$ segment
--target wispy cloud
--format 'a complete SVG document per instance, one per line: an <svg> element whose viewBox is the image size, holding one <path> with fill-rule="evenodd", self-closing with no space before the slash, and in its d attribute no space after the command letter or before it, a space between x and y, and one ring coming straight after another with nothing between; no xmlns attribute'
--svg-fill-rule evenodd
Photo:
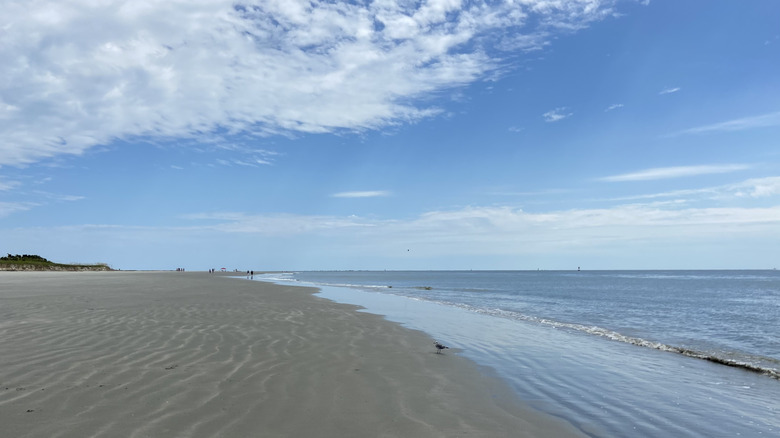
<svg viewBox="0 0 780 438"><path fill-rule="evenodd" d="M17 187L21 186L21 183L17 181L12 181L4 180L0 179L0 191L8 191Z"/></svg>
<svg viewBox="0 0 780 438"><path fill-rule="evenodd" d="M206 213L187 215L184 219L213 221L217 224L198 227L189 227L189 229L211 229L231 233L246 233L275 236L285 236L318 233L330 233L342 230L352 230L377 226L377 221L371 221L351 216L347 217L316 215L312 216L288 214L254 215L232 212L230 213Z"/></svg>
<svg viewBox="0 0 780 438"><path fill-rule="evenodd" d="M215 160L217 164L224 166L237 166L252 167L256 167L273 164L272 162L264 159L255 157L256 158L232 159L224 159L220 158Z"/></svg>
<svg viewBox="0 0 780 438"><path fill-rule="evenodd" d="M85 196L75 195L66 195L37 190L32 192L36 195L49 200L59 202L70 202L79 201L85 199Z"/></svg>
<svg viewBox="0 0 780 438"><path fill-rule="evenodd" d="M516 2L433 0L424 2L390 1L369 2L226 0L191 2L100 2L41 0L33 8L24 2L4 2L0 15L3 43L0 47L0 145L0 165L20 165L63 154L80 154L94 146L126 138L199 139L207 135L315 133L370 130L419 120L442 112L425 99L433 93L469 84L505 67L500 50L533 50L542 47L559 33L579 29L613 14L615 0L529 1Z"/></svg>
<svg viewBox="0 0 780 438"><path fill-rule="evenodd" d="M738 197L763 198L778 195L780 195L780 177L768 177L766 178L760 178L750 179L741 183L724 186L723 189L727 190L735 196Z"/></svg>
<svg viewBox="0 0 780 438"><path fill-rule="evenodd" d="M564 107L560 107L553 110L547 112L542 115L543 119L547 122L556 122L572 116L574 114L571 112L567 112L568 108Z"/></svg>
<svg viewBox="0 0 780 438"><path fill-rule="evenodd" d="M331 195L332 197L343 198L360 198L383 197L390 196L390 191L349 191L345 192L336 193Z"/></svg>
<svg viewBox="0 0 780 438"><path fill-rule="evenodd" d="M613 104L606 108L605 111L606 112L607 112L624 107L624 104L618 103L617 104Z"/></svg>
<svg viewBox="0 0 780 438"><path fill-rule="evenodd" d="M16 200L0 201L0 217L6 217L14 214L57 203L70 202L77 202L87 198L84 196L63 194L40 190L19 189L24 185L18 181L6 181L0 180L0 192L10 192L3 197L9 196L9 198L24 199L23 201ZM51 178L45 178L43 181L32 181L32 186L39 186L51 180Z"/></svg>
<svg viewBox="0 0 780 438"><path fill-rule="evenodd" d="M750 198L754 199L767 198L780 195L780 177L765 177L763 178L753 178L741 182L697 189L688 189L648 194L629 196L610 199L610 201L615 201L620 202L646 200L668 198L673 198L681 200L694 201L703 199L710 200L725 200L739 198Z"/></svg>
<svg viewBox="0 0 780 438"><path fill-rule="evenodd" d="M25 202L4 202L0 201L0 218L8 216L12 214L20 212L29 210L39 205L40 204L35 203Z"/></svg>
<svg viewBox="0 0 780 438"><path fill-rule="evenodd" d="M659 92L660 95L670 94L678 92L681 90L681 87L675 87L671 88L667 88Z"/></svg>
<svg viewBox="0 0 780 438"><path fill-rule="evenodd" d="M549 32L542 31L542 32L531 34L518 34L505 37L501 42L501 48L505 50L520 50L526 52L531 52L541 50L550 44L549 40L550 36Z"/></svg>
<svg viewBox="0 0 780 438"><path fill-rule="evenodd" d="M543 212L530 212L511 207L471 207L427 212L409 220L392 220L358 217L283 215L232 215L202 228L204 232L268 236L316 236L337 240L340 248L370 248L370 254L391 253L411 245L428 255L439 256L461 254L516 254L558 251L564 248L583 247L602 248L605 243L620 243L634 245L640 239L673 246L701 235L710 242L717 241L717 236L732 238L751 235L774 240L780 239L780 206L755 208L735 207L709 208L686 208L685 204L674 202L657 202L646 204L622 204L610 208L558 210Z"/></svg>
<svg viewBox="0 0 780 438"><path fill-rule="evenodd" d="M672 135L691 134L697 134L717 132L726 132L739 131L758 128L775 127L780 126L780 112L774 112L755 116L740 118L712 124L692 128L678 132Z"/></svg>
<svg viewBox="0 0 780 438"><path fill-rule="evenodd" d="M712 174L729 173L748 169L752 166L744 164L729 164L727 165L710 165L682 166L646 169L640 171L610 176L599 178L600 181L613 182L638 181L654 180L685 177Z"/></svg>
<svg viewBox="0 0 780 438"><path fill-rule="evenodd" d="M5 236L4 243L10 247L33 244L44 247L51 234L68 235L79 247L89 244L96 254L124 254L128 246L147 251L172 239L189 242L186 250L194 250L207 242L229 254L231 249L251 242L268 249L263 264L284 269L301 265L304 255L313 269L370 266L378 260L407 253L407 248L414 248L415 257L428 257L439 260L463 256L475 260L482 256L497 256L503 259L521 256L535 260L546 254L564 258L574 253L591 256L611 250L618 258L630 253L659 250L653 257L643 259L652 266L658 266L659 259L673 254L677 258L701 253L701 242L707 247L737 244L761 253L747 262L745 254L739 253L724 262L736 267L765 262L764 256L772 254L780 241L780 205L748 207L739 199L740 206L694 208L685 202L660 200L646 203L624 203L604 208L556 209L544 211L528 211L511 206L474 206L425 212L409 219L391 219L374 217L288 214L210 213L193 214L186 217L190 222L184 226L154 227L104 225L89 225L47 228L19 228ZM749 181L735 185L732 192L757 197L780 196L780 178ZM171 253L160 257L152 251L150 268L170 263ZM25 206L0 204L0 215ZM243 253L233 260L239 267L247 262ZM353 263L344 264L343 256L348 257Z"/></svg>

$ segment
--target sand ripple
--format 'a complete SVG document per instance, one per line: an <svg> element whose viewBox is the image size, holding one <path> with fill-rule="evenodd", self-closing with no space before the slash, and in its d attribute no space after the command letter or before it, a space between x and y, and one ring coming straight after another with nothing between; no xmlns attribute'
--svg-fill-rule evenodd
<svg viewBox="0 0 780 438"><path fill-rule="evenodd" d="M573 433L570 427L523 409L500 384L478 372L471 363L452 354L434 355L430 338L367 314L312 296L310 290L269 285L200 273L106 273L3 273L0 282L0 434L15 437L146 437L355 436L441 437L452 436L565 436Z"/></svg>

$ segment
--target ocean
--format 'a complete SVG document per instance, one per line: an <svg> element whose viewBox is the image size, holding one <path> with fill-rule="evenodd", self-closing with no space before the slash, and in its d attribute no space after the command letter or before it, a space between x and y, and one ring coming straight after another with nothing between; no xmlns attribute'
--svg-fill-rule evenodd
<svg viewBox="0 0 780 438"><path fill-rule="evenodd" d="M424 331L451 348L446 354L463 354L507 382L529 406L567 420L590 437L780 437L780 271L377 271L299 272L263 275L255 279L319 287L323 298L356 305L413 329Z"/></svg>

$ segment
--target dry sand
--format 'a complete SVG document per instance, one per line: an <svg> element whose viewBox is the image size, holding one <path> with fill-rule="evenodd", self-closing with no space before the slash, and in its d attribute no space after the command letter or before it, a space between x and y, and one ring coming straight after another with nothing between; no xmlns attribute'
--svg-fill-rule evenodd
<svg viewBox="0 0 780 438"><path fill-rule="evenodd" d="M227 278L220 274L164 272L0 272L0 437L469 437L579 436L568 424L524 407L500 381L483 373L476 365L452 352L438 356L429 337L370 314L314 296L314 290Z"/></svg>

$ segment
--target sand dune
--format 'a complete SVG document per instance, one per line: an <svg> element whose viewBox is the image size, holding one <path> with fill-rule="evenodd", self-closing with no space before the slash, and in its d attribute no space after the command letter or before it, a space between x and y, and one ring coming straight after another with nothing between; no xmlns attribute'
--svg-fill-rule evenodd
<svg viewBox="0 0 780 438"><path fill-rule="evenodd" d="M0 437L329 437L576 436L576 432L566 424L524 408L500 382L480 372L473 363L452 353L437 356L430 337L346 306L312 296L313 290L228 278L219 274L162 272L0 273Z"/></svg>

